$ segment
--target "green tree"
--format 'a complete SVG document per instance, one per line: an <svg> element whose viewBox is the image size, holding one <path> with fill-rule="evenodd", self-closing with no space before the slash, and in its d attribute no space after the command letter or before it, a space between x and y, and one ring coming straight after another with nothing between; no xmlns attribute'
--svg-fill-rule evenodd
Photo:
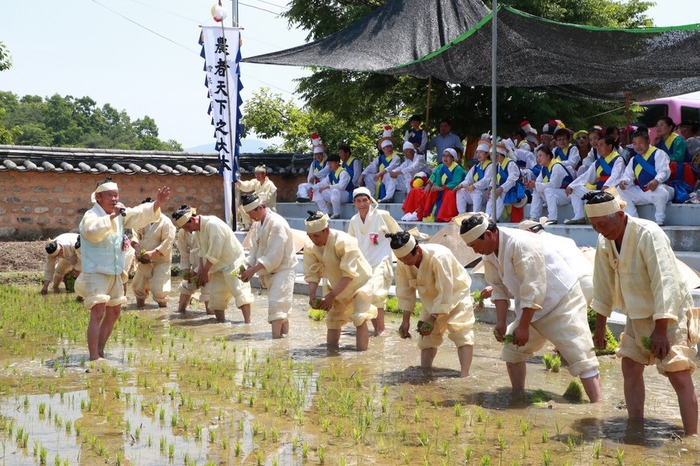
<svg viewBox="0 0 700 466"><path fill-rule="evenodd" d="M3 42L0 41L0 72L9 69L12 65L12 60L9 51Z"/></svg>
<svg viewBox="0 0 700 466"><path fill-rule="evenodd" d="M353 154L366 160L376 154L375 146L384 124L397 123L387 118L376 124L369 119L360 120L353 124L347 124L337 120L331 112L321 112L297 107L293 102L284 100L280 94L272 93L266 88L262 88L244 104L242 121L246 132L252 132L264 138L283 138L283 144L268 147L265 152L283 152L306 153L310 152L311 146L310 135L315 132L319 134L330 152L336 152L339 144L350 144Z"/></svg>
<svg viewBox="0 0 700 466"><path fill-rule="evenodd" d="M25 145L150 150L173 151L183 151L182 146L175 140L162 141L158 138L159 130L154 120L147 116L133 122L125 111L119 111L109 104L99 108L94 100L89 97L76 98L70 95L64 97L57 94L46 98L33 95L27 95L20 98L13 93L0 91L0 143Z"/></svg>
<svg viewBox="0 0 700 466"><path fill-rule="evenodd" d="M367 73L316 69L310 77L300 79L298 89L311 111L332 114L333 120L344 126L358 125L365 121L376 123L394 119L404 121L412 113L425 114L427 89L427 80L405 76L397 77ZM614 103L580 99L525 88L498 88L498 132L507 134L525 118L538 125L557 117L573 128L587 127L593 124L624 124L624 116L620 103ZM534 15L557 21L607 27L633 28L652 25L652 21L644 14L653 2L641 0L632 0L625 2L610 0L510 0L503 3ZM432 79L429 131L435 133L440 118L449 116L453 121L453 130L463 136L476 136L491 128L491 87L457 85ZM313 0L291 0L289 10L284 14L292 27L300 27L309 31L308 40L319 40L345 27L384 4L386 0L331 0L323 3ZM607 112L617 108L617 112Z"/></svg>

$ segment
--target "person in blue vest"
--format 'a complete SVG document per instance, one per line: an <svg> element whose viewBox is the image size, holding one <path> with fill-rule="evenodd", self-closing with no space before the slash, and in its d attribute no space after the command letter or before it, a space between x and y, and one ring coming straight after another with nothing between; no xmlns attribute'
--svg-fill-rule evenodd
<svg viewBox="0 0 700 466"><path fill-rule="evenodd" d="M401 163L401 158L394 152L394 148L389 127L389 129L384 131L385 136L380 140L379 145L383 153L373 160L363 171L358 182L367 187L374 198L380 203L392 202L395 189L395 184L387 184L388 179L390 178L389 171L397 169ZM389 137L386 135L389 130Z"/></svg>
<svg viewBox="0 0 700 466"><path fill-rule="evenodd" d="M659 119L656 124L655 128L658 140L655 145L659 149L665 152L669 157L670 162L690 162L690 156L687 145L686 140L675 131L676 125L670 117L666 116Z"/></svg>
<svg viewBox="0 0 700 466"><path fill-rule="evenodd" d="M554 139L556 143L556 146L553 151L554 156L562 163L572 177L572 178L576 176L576 171L581 161L581 157L577 146L571 143L571 139L572 135L569 129L565 128L558 128L554 133Z"/></svg>
<svg viewBox="0 0 700 466"><path fill-rule="evenodd" d="M478 163L473 166L466 175L464 181L455 187L458 216L467 212L467 205L471 203L473 212L483 212L487 191L491 185L493 173L493 165L490 158L491 150L491 145L489 141L485 139L479 139L476 151L476 156Z"/></svg>
<svg viewBox="0 0 700 466"><path fill-rule="evenodd" d="M602 138L597 140L597 151L598 157L595 161L583 174L578 177L566 187L566 192L570 197L575 217L564 221L565 224L574 225L586 223L583 198L587 193L617 186L624 172L626 165L624 159L615 148L615 138L612 134L608 134Z"/></svg>
<svg viewBox="0 0 700 466"><path fill-rule="evenodd" d="M87 339L90 361L105 358L105 346L119 317L122 305L127 301L122 280L126 251L130 246L124 234L124 228L139 228L159 220L161 206L169 200L170 189L165 186L159 189L155 201L128 208L121 202L117 183L108 177L97 185L92 197L93 207L86 212L79 226L82 256L82 272L75 282L76 293L84 298L83 305L91 311L87 331Z"/></svg>
<svg viewBox="0 0 700 466"><path fill-rule="evenodd" d="M298 187L296 202L300 203L305 202L310 202L313 195L313 191L314 185L327 176L329 172L326 162L326 149L318 135L315 132L312 136L312 143L314 160L311 162L306 183L301 183Z"/></svg>
<svg viewBox="0 0 700 466"><path fill-rule="evenodd" d="M350 176L353 184L353 186L359 186L359 179L362 173L363 169L361 160L352 155L351 147L346 144L341 144L338 149L338 154L341 160L341 166L346 169Z"/></svg>
<svg viewBox="0 0 700 466"><path fill-rule="evenodd" d="M568 204L571 202L565 191L568 186L573 180L571 176L560 160L554 157L552 151L547 148L543 147L538 149L537 156L538 163L542 168L539 175L535 181L529 181L526 185L527 189L532 189L532 198L530 212L530 217L537 219L542 215L543 207L546 203L548 212L547 221L550 225L558 223L558 206Z"/></svg>
<svg viewBox="0 0 700 466"><path fill-rule="evenodd" d="M417 154L425 154L426 146L428 142L428 137L426 132L421 127L422 119L420 115L412 115L409 119L409 124L411 127L405 132L404 141L412 144L414 149Z"/></svg>
<svg viewBox="0 0 700 466"><path fill-rule="evenodd" d="M315 188L315 197L314 199L318 206L319 210L325 214L330 215L328 207L329 201L334 209L331 218L336 219L340 218L341 205L352 201L352 194L354 187L350 176L346 169L340 166L341 164L339 155L333 154L328 157L327 161L330 173Z"/></svg>
<svg viewBox="0 0 700 466"><path fill-rule="evenodd" d="M657 224L664 225L666 214L666 204L674 198L674 189L664 183L670 178L669 156L665 152L650 144L649 135L645 128L640 128L632 134L632 142L634 153L623 174L618 186L621 199L628 203L623 211L634 217L638 217L636 205L644 205L653 204L655 208L655 220Z"/></svg>
<svg viewBox="0 0 700 466"><path fill-rule="evenodd" d="M496 186L497 186L495 199L496 205L496 221L501 218L505 205L517 203L526 197L519 167L510 156L508 149L503 142L498 142L496 148L498 156L498 163L495 168L494 176L496 176ZM490 188L487 192L487 198L486 213L492 216L494 197Z"/></svg>

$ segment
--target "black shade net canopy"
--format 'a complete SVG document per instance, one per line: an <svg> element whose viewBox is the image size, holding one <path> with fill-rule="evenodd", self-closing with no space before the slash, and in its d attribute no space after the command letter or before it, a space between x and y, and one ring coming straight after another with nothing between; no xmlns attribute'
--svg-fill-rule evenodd
<svg viewBox="0 0 700 466"><path fill-rule="evenodd" d="M576 96L618 101L630 94L636 101L700 91L700 24L673 27L626 29L602 28L554 22L505 6L498 6L497 83L499 87L527 87ZM478 86L491 86L492 11L479 0L391 0L366 17L323 39L290 49L243 59L247 63L306 66L427 78L431 76L450 83Z"/></svg>

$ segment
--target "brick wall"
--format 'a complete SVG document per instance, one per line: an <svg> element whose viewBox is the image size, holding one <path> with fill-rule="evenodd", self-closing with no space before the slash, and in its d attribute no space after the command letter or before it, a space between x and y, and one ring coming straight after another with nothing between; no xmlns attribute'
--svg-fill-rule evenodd
<svg viewBox="0 0 700 466"><path fill-rule="evenodd" d="M90 196L98 182L105 178L104 174L95 175L83 173L52 173L8 171L0 173L0 241L36 240L50 238L77 228L84 213L91 207ZM158 188L167 185L172 189L171 199L164 209L168 215L183 203L197 207L199 213L224 217L223 181L220 176L128 175L115 175L111 178L119 184L121 201L128 206L136 205L147 197L155 197ZM304 181L305 177L290 178L272 175L271 179L279 187L278 202L293 200L297 183Z"/></svg>

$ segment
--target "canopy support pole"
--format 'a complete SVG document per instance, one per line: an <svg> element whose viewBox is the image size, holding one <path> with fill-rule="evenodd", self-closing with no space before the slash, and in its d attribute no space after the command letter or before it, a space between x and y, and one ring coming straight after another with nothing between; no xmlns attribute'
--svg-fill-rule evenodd
<svg viewBox="0 0 700 466"><path fill-rule="evenodd" d="M496 217L497 211L497 202L496 193L497 189L498 159L496 148L497 140L497 8L498 10L497 0L493 0L492 5L492 78L491 82L492 92L491 126L492 142L492 153L491 158L494 169L492 180L492 188L491 195L492 207L491 218L495 221L499 221Z"/></svg>
<svg viewBox="0 0 700 466"><path fill-rule="evenodd" d="M624 128L629 128L630 124L630 114L631 96L631 92L627 91L626 93L625 91L625 101L626 121L626 127Z"/></svg>
<svg viewBox="0 0 700 466"><path fill-rule="evenodd" d="M429 76L428 81L427 101L426 106L426 112L424 122L424 129L428 135L429 131L429 115L431 103L431 96L432 80L432 76Z"/></svg>

